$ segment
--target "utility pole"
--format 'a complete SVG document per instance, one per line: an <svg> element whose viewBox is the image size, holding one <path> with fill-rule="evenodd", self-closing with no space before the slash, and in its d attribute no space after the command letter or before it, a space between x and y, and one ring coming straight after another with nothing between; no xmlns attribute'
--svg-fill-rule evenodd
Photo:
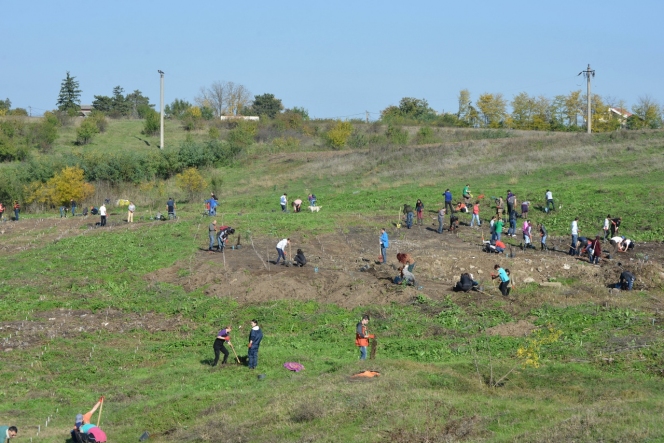
<svg viewBox="0 0 664 443"><path fill-rule="evenodd" d="M592 127L591 112L591 77L595 77L595 71L591 69L589 63L586 71L581 71L578 75L584 74L587 79L587 134L591 134Z"/></svg>
<svg viewBox="0 0 664 443"><path fill-rule="evenodd" d="M366 122L368 125L369 121L369 112L367 111L365 111Z"/></svg>
<svg viewBox="0 0 664 443"><path fill-rule="evenodd" d="M160 75L160 149L164 150L164 72L160 70L157 71Z"/></svg>

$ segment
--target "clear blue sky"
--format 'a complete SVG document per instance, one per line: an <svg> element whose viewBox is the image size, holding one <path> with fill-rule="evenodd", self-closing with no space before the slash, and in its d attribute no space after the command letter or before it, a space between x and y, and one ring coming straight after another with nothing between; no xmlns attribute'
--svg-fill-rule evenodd
<svg viewBox="0 0 664 443"><path fill-rule="evenodd" d="M520 92L551 97L585 87L585 81L576 75L590 64L596 71L592 93L625 100L630 108L645 93L664 104L664 27L664 2L660 0L623 1L603 0L542 2L521 0L493 1L334 1L192 1L154 0L66 1L5 1L0 12L0 29L4 38L0 58L0 98L10 98L13 107L33 108L36 114L55 108L61 82L68 70L80 82L82 104L91 104L95 95L110 95L117 84L128 92L138 89L159 106L159 69L165 71L165 103L181 98L192 102L200 88L219 80L242 84L254 94L272 93L288 107L305 107L313 118L364 116L364 111L370 111L374 120L381 110L405 97L425 98L435 110L456 112L458 90L469 88L473 102L483 92L502 93L509 101Z"/></svg>

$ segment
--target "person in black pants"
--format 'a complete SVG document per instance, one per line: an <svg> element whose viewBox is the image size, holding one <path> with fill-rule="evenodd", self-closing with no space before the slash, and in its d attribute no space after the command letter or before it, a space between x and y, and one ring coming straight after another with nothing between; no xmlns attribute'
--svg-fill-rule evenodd
<svg viewBox="0 0 664 443"><path fill-rule="evenodd" d="M227 361L229 354L228 350L225 347L225 343L228 342L230 343L230 338L231 326L227 326L226 328L221 330L218 334L215 340L213 348L215 354L215 358L211 366L216 366L219 360L220 352L223 353L224 357L222 361L222 365L227 363Z"/></svg>

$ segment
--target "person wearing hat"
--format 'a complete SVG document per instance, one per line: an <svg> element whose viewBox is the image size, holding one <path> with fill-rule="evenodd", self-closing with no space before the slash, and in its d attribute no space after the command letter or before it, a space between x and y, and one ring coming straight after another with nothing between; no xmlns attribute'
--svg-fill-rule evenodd
<svg viewBox="0 0 664 443"><path fill-rule="evenodd" d="M4 443L8 443L9 439L13 438L17 435L18 431L17 427L15 426L0 426L0 442Z"/></svg>
<svg viewBox="0 0 664 443"><path fill-rule="evenodd" d="M84 414L77 414L76 419L75 428L71 431L72 439L77 442L76 435L77 433L88 434L94 436L96 442L101 443L106 443L107 439L106 434L97 426L91 423L92 416L103 403L104 398L103 395L88 413Z"/></svg>

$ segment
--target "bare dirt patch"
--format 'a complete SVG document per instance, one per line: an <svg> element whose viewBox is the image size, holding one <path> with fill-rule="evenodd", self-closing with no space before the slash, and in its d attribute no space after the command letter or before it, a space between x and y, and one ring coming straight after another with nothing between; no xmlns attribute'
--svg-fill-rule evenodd
<svg viewBox="0 0 664 443"><path fill-rule="evenodd" d="M511 322L499 325L486 329L486 333L489 335L507 336L516 337L522 337L527 336L537 327L530 322L525 320L520 320L516 322Z"/></svg>
<svg viewBox="0 0 664 443"><path fill-rule="evenodd" d="M246 238L240 249L228 249L223 253L211 253L202 249L191 259L146 275L146 279L152 282L166 282L182 286L187 291L201 290L209 296L234 299L241 303L257 303L280 299L311 300L339 305L346 308L396 302L409 304L419 293L436 300L450 296L458 304L483 304L505 299L514 310L528 309L531 304L552 303L574 304L589 301L605 302L616 295L610 294L609 285L617 283L620 272L616 259L606 259L598 266L590 265L585 258L571 257L564 251L521 251L515 238L508 240L510 256L482 252L482 231L462 226L459 235L447 232L439 234L429 226L418 226L410 230L389 228L390 243L387 265L379 265L379 229L351 228L324 235L313 236L291 235L292 253L301 247L310 262L303 269L273 264L277 254L275 247L278 239L253 238L253 246ZM637 277L635 289L651 290L661 288L664 274L660 265L651 259L646 261L630 253L619 256L623 267L632 271ZM407 287L393 284L392 279L398 274L396 256L397 252L409 252L415 259L416 285ZM490 277L495 263L511 270L515 286L509 298L502 298ZM462 272L471 272L484 288L484 293L453 293L452 288ZM540 287L539 283L558 281L562 283L560 287ZM231 238L228 244L235 244L235 239ZM562 237L558 243L567 243Z"/></svg>

